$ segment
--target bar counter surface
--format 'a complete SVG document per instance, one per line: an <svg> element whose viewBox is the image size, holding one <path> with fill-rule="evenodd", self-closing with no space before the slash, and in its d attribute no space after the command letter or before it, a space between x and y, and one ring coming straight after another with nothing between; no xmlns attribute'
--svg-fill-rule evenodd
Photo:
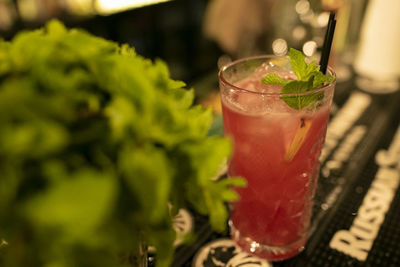
<svg viewBox="0 0 400 267"><path fill-rule="evenodd" d="M222 266L259 267L272 266L276 267L303 266L400 266L400 195L399 190L400 170L400 91L389 94L373 94L357 89L356 82L352 81L337 85L333 107L324 147L321 157L321 171L315 198L310 239L301 253L290 259L274 263L253 257L239 250L230 238L228 232L222 234L213 232L207 222L208 219L189 210L182 210L175 219L175 227L178 233L193 231L197 237L196 242L190 245L177 244L173 267L211 267ZM220 117L216 117L214 132L222 134L222 121ZM154 257L150 254L150 266Z"/></svg>

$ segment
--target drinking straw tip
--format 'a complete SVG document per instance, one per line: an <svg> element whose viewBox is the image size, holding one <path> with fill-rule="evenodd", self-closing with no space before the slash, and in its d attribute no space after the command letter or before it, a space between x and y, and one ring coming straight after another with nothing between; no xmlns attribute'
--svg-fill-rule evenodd
<svg viewBox="0 0 400 267"><path fill-rule="evenodd" d="M322 53L321 55L320 66L321 72L326 73L330 53L331 49L334 32L336 24L335 13L336 12L331 11L330 14L327 29L324 40Z"/></svg>

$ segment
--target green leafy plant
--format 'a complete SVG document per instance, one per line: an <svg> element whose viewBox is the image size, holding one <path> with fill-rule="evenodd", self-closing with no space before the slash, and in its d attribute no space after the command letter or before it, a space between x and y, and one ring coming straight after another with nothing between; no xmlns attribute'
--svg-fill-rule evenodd
<svg viewBox="0 0 400 267"><path fill-rule="evenodd" d="M157 247L157 266L168 266L172 258L175 235L171 223L171 218L179 208L189 205L201 213L209 216L213 229L224 231L228 214L224 202L236 200L237 196L230 186L245 186L242 179L211 180L230 153L230 141L220 137L206 137L212 118L211 111L193 105L193 90L186 90L184 82L170 80L167 66L160 60L152 62L137 55L132 47L125 45L121 46L76 29L68 30L59 21L52 21L42 29L20 33L10 42L0 40L0 266L46 266L50 267L85 266L125 266L118 256L133 250L142 242Z"/></svg>
<svg viewBox="0 0 400 267"><path fill-rule="evenodd" d="M332 83L334 79L334 76L324 74L320 71L320 67L314 63L316 62L306 63L304 55L298 50L291 48L288 53L291 66L298 80L292 80L284 79L275 73L270 73L261 79L262 83L269 84L279 85L283 86L281 92L283 94L292 94L301 93L320 88L327 82ZM280 98L293 108L299 110L305 107L323 97L323 92L316 92L316 93L301 95L301 94L290 96L283 96Z"/></svg>

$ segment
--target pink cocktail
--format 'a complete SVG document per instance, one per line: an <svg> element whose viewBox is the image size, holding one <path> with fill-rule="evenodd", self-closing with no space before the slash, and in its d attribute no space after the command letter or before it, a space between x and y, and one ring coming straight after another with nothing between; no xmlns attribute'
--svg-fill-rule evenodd
<svg viewBox="0 0 400 267"><path fill-rule="evenodd" d="M234 62L224 67L219 73L225 135L232 137L234 148L234 152L229 164L228 176L243 176L248 182L248 187L236 189L240 196L240 200L231 204L231 236L244 250L269 260L282 260L295 255L303 249L307 240L312 208L312 200L316 187L319 171L319 157L324 141L335 82L312 91L298 94L284 95L280 94L281 86L261 84L261 78L268 73L273 72L284 78L295 79L287 58L269 57L255 57ZM299 110L291 108L283 101L281 97L300 97L310 97L314 99L309 105Z"/></svg>

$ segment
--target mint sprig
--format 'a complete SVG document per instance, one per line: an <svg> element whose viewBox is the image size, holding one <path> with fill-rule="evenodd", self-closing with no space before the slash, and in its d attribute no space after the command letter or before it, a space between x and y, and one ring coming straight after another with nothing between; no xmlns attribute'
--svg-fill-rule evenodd
<svg viewBox="0 0 400 267"><path fill-rule="evenodd" d="M322 87L326 82L330 83L334 81L334 76L324 74L320 71L320 67L314 63L316 62L306 63L304 55L298 50L291 48L288 54L290 63L297 78L297 80L292 80L284 79L275 73L270 73L262 78L261 82L268 85L282 85L283 87L281 91L282 94L292 94L310 91ZM299 110L309 105L314 102L323 98L324 94L323 92L304 95L283 96L280 98L293 108Z"/></svg>

